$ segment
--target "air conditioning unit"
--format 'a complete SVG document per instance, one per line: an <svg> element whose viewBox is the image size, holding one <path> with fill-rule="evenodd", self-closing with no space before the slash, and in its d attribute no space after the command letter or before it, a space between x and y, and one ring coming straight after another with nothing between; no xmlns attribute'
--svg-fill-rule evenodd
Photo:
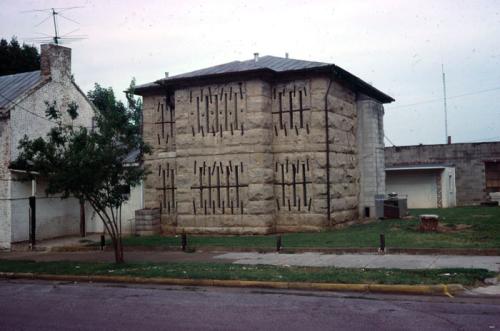
<svg viewBox="0 0 500 331"><path fill-rule="evenodd" d="M385 195L383 194L376 194L375 197L375 215L376 219L379 219L384 218L384 207Z"/></svg>
<svg viewBox="0 0 500 331"><path fill-rule="evenodd" d="M397 193L390 193L384 201L383 206L384 204L383 211L383 218L402 218L408 215L407 201L407 197L402 198L397 195Z"/></svg>

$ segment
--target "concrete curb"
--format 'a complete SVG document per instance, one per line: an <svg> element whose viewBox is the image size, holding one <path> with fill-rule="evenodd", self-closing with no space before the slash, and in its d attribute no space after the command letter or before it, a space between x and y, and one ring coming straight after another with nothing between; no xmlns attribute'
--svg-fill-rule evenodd
<svg viewBox="0 0 500 331"><path fill-rule="evenodd" d="M89 276L75 275L63 275L24 273L0 272L0 278L9 279L30 279L56 281L85 282L99 282L141 284L170 285L193 286L241 287L244 288L264 288L283 289L306 290L329 291L363 292L370 293L404 294L413 295L440 295L452 297L454 295L464 291L464 287L459 284L417 285L354 284L328 283L294 282L253 281L243 280L190 279L170 278L149 278L126 276L118 276L96 275Z"/></svg>

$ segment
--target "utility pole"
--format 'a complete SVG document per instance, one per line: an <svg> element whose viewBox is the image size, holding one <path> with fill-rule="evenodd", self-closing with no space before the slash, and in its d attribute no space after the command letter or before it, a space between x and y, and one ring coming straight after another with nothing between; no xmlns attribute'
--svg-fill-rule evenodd
<svg viewBox="0 0 500 331"><path fill-rule="evenodd" d="M447 109L447 105L446 86L446 79L444 70L444 66L442 63L442 74L443 92L444 112L445 135L445 144L449 143L448 142L448 128Z"/></svg>

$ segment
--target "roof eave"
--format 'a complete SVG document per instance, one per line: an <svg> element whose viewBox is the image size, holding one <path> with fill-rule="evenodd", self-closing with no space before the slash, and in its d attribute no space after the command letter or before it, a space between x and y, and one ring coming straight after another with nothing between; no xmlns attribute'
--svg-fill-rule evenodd
<svg viewBox="0 0 500 331"><path fill-rule="evenodd" d="M371 85L367 83L358 77L343 69L342 68L332 64L331 67L333 74L341 80L346 81L354 85L358 89L362 92L371 97L383 103L390 103L395 101L395 99L379 90Z"/></svg>
<svg viewBox="0 0 500 331"><path fill-rule="evenodd" d="M370 97L383 103L388 103L396 101L393 98L345 70L333 64L329 64L324 66L278 72L268 68L262 68L243 71L221 73L189 77L169 78L165 78L155 81L156 86L148 86L141 88L136 88L133 94L142 95L160 90L198 85L217 83L217 81L238 80L252 78L262 78L270 80L282 77L288 75L293 75L309 73L324 73L328 75L332 75L336 78L349 84L356 90L360 91Z"/></svg>

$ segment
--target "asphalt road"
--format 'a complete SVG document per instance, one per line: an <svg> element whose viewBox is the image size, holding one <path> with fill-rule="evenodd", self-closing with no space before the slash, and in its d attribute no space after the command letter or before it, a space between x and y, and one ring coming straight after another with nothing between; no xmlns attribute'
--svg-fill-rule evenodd
<svg viewBox="0 0 500 331"><path fill-rule="evenodd" d="M116 286L109 284L82 284L0 280L0 330L288 330L487 330L500 329L500 299L483 300L476 298L396 297L370 296L354 297L346 294L315 292L268 291L255 289L187 288L178 287Z"/></svg>

